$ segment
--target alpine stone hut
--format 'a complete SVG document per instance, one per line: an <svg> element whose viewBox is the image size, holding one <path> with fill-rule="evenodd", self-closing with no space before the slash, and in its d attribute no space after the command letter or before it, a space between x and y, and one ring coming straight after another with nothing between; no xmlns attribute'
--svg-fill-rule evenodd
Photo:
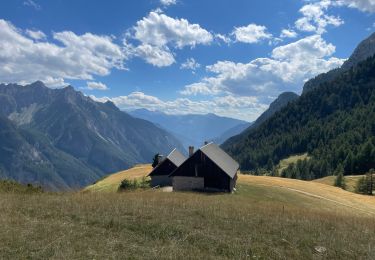
<svg viewBox="0 0 375 260"><path fill-rule="evenodd" d="M239 169L239 164L234 160L217 145L213 143L208 143L195 152L189 149L189 158L185 161L175 170L171 174L173 189L175 191L194 190L221 191L232 192L236 184L237 178L237 173Z"/></svg>
<svg viewBox="0 0 375 260"><path fill-rule="evenodd" d="M186 157L180 153L177 149L174 149L168 156L163 159L160 158L160 160L158 164L152 171L149 175L151 178L151 184L153 187L158 186L171 186L172 184L171 178L169 176L172 172L178 168L186 159Z"/></svg>

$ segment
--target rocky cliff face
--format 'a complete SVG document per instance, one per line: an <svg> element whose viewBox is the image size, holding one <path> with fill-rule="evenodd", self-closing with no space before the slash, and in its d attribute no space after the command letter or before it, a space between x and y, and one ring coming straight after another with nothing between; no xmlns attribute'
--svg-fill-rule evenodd
<svg viewBox="0 0 375 260"><path fill-rule="evenodd" d="M22 86L16 84L0 85L0 114L3 124L7 126L7 131L0 134L0 143L2 147L9 141L9 149L2 149L8 159L0 158L0 166L2 174L21 182L28 182L41 185L54 190L76 188L83 186L106 174L125 169L137 163L149 162L154 154L159 152L165 154L176 148L184 149L177 139L166 131L145 120L135 118L121 111L112 103L98 103L85 96L80 92L75 91L73 87L67 87L63 89L49 89L41 82L36 82L30 85ZM15 169L13 165L19 165Z"/></svg>

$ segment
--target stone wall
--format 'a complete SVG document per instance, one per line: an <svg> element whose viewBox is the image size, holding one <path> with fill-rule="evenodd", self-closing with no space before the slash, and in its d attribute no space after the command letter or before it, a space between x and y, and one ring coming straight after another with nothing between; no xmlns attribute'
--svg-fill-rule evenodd
<svg viewBox="0 0 375 260"><path fill-rule="evenodd" d="M172 177L173 190L175 191L179 191L198 190L203 190L204 188L204 178L202 177L191 177L179 176L176 176Z"/></svg>

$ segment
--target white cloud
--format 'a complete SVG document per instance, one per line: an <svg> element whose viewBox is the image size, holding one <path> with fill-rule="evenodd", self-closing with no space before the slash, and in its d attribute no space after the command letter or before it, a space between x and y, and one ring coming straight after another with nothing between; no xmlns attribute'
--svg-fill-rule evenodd
<svg viewBox="0 0 375 260"><path fill-rule="evenodd" d="M178 2L175 0L160 0L160 3L165 6L174 5Z"/></svg>
<svg viewBox="0 0 375 260"><path fill-rule="evenodd" d="M188 95L213 95L224 94L265 97L270 96L274 96L283 91L289 90L298 92L306 80L334 68L341 66L345 60L332 57L335 51L335 46L324 41L320 35L313 35L289 44L275 48L269 58L260 58L253 60L248 63L237 63L230 61L220 61L215 64L206 67L207 71L216 75L204 78L199 82L186 86L181 92L181 94Z"/></svg>
<svg viewBox="0 0 375 260"><path fill-rule="evenodd" d="M108 90L108 87L104 84L100 82L87 82L87 88L90 90Z"/></svg>
<svg viewBox="0 0 375 260"><path fill-rule="evenodd" d="M35 40L42 40L46 38L46 36L42 31L38 30L37 31L31 30L26 30L26 34L31 38Z"/></svg>
<svg viewBox="0 0 375 260"><path fill-rule="evenodd" d="M213 41L213 37L211 33L204 29L198 24L192 24L185 19L176 19L159 12L151 11L148 16L137 22L136 26L134 28L134 38L144 44L148 44L161 47L169 44L173 44L173 47L182 48L186 46L190 46L193 47L199 44L209 44Z"/></svg>
<svg viewBox="0 0 375 260"><path fill-rule="evenodd" d="M202 66L197 62L196 61L194 58L188 58L185 62L181 64L180 69L185 69L194 71Z"/></svg>
<svg viewBox="0 0 375 260"><path fill-rule="evenodd" d="M215 34L215 38L227 44L228 44L232 42L232 39L229 37L225 35L221 34Z"/></svg>
<svg viewBox="0 0 375 260"><path fill-rule="evenodd" d="M124 63L126 56L122 48L113 42L113 39L107 36L101 36L88 33L81 35L77 35L73 32L67 31L53 33L53 39L61 44L59 44L43 41L34 41L35 37L31 38L29 31L23 34L22 30L15 27L9 22L0 19L0 82L32 82L37 80L41 80L56 87L59 83L63 83L65 79L77 79L92 80L94 75L105 76L109 74L113 68L124 69ZM43 37L43 32L38 34Z"/></svg>
<svg viewBox="0 0 375 260"><path fill-rule="evenodd" d="M39 4L32 0L25 0L23 3L23 5L31 7L38 11L41 10L41 6Z"/></svg>
<svg viewBox="0 0 375 260"><path fill-rule="evenodd" d="M171 49L181 49L187 46L192 48L199 44L207 45L211 43L214 39L213 35L198 24L192 24L185 19L179 19L170 17L164 14L162 10L158 9L158 10L150 12L148 16L138 21L131 31L128 32L127 37L140 42L138 46L134 47L132 44L128 44L125 38L125 46L130 47L130 55L141 57L148 63L158 67L163 67L172 65L175 61L174 55Z"/></svg>
<svg viewBox="0 0 375 260"><path fill-rule="evenodd" d="M217 85L209 81L212 81L216 79L214 78L205 78L200 82L195 83L185 86L185 87L181 92L180 90L180 94L188 96L195 95L193 96L200 95L216 95L220 93L221 89L217 87Z"/></svg>
<svg viewBox="0 0 375 260"><path fill-rule="evenodd" d="M358 9L361 11L365 12L374 13L375 11L375 0L338 0L338 2L349 7Z"/></svg>
<svg viewBox="0 0 375 260"><path fill-rule="evenodd" d="M318 34L326 33L326 27L330 25L336 27L341 26L344 22L340 17L326 14L327 10L330 6L335 6L339 5L339 1L324 0L319 1L315 1L311 3L305 5L298 11L304 16L300 18L295 22L296 28L301 31L310 32L314 32Z"/></svg>
<svg viewBox="0 0 375 260"><path fill-rule="evenodd" d="M298 35L294 30L290 29L284 29L281 31L280 38L296 38Z"/></svg>
<svg viewBox="0 0 375 260"><path fill-rule="evenodd" d="M212 100L204 100L196 101L186 98L180 98L168 101L164 101L156 97L148 95L142 92L134 92L128 95L110 98L106 97L98 98L91 96L90 97L97 101L103 102L110 101L114 102L117 106L124 110L132 110L140 108L145 108L151 110L157 110L162 111L168 114L205 114L209 112L224 116L233 117L251 121L256 119L259 114L266 110L268 106L260 103L256 97L250 97L227 95L213 98Z"/></svg>
<svg viewBox="0 0 375 260"><path fill-rule="evenodd" d="M248 26L238 27L235 28L232 34L233 34L238 42L251 43L257 43L261 41L261 40L268 39L272 38L272 34L271 34L267 32L267 28L265 26L253 24L249 24Z"/></svg>
<svg viewBox="0 0 375 260"><path fill-rule="evenodd" d="M146 62L154 66L159 67L164 67L172 65L175 61L174 56L171 52L167 46L163 47L155 46L147 44L144 44L140 45L134 49L134 54L139 57L143 58Z"/></svg>

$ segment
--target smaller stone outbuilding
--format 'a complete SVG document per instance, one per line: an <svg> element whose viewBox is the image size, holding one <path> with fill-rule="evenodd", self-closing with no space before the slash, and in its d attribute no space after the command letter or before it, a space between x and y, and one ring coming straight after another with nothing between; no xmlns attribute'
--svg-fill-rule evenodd
<svg viewBox="0 0 375 260"><path fill-rule="evenodd" d="M151 178L151 185L152 187L161 186L172 186L172 181L169 175L181 165L187 158L176 149L174 149L168 156L163 159L161 159L157 166L156 166L148 176L152 177Z"/></svg>

